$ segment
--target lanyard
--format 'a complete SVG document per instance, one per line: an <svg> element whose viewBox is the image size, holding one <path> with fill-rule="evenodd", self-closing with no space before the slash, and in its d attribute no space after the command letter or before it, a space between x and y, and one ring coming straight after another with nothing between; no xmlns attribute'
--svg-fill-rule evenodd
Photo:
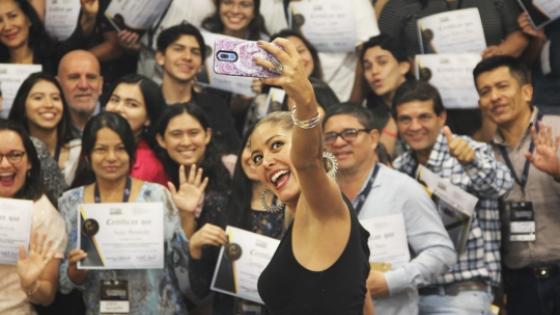
<svg viewBox="0 0 560 315"><path fill-rule="evenodd" d="M498 147L501 154L515 181L521 188L524 194L525 190L525 187L527 183L530 166L531 162L528 160L525 161L521 177L518 177L516 173L512 162L510 158L505 145L499 145ZM542 113L539 113L536 118L534 125L538 133L539 129L538 123L543 117ZM533 153L535 146L533 139L531 139L529 149L529 153Z"/></svg>
<svg viewBox="0 0 560 315"><path fill-rule="evenodd" d="M378 172L380 167L378 163L377 162L371 176L369 178L365 188L361 191L357 197L357 202L355 207L354 208L356 212L357 216L359 214L372 188L373 184L374 183Z"/></svg>
<svg viewBox="0 0 560 315"><path fill-rule="evenodd" d="M131 178L129 177L127 177L126 185L123 194L123 202L128 202L130 196L131 190ZM94 199L95 203L101 203L101 199L99 189L97 184L95 184L94 189Z"/></svg>

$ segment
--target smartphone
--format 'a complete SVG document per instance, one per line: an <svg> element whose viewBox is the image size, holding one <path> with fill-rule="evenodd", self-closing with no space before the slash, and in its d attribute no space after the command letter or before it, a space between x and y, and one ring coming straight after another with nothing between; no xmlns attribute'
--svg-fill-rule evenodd
<svg viewBox="0 0 560 315"><path fill-rule="evenodd" d="M279 76L279 74L264 68L254 63L254 57L258 57L266 59L275 64L279 64L279 61L272 55L257 45L257 41L251 41L235 39L220 39L215 42L214 52L214 72L218 74L236 76L263 78Z"/></svg>

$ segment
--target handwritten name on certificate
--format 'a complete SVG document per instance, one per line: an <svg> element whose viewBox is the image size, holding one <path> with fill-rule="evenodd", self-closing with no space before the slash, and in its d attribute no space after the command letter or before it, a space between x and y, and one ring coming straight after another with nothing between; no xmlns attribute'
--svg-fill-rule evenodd
<svg viewBox="0 0 560 315"><path fill-rule="evenodd" d="M163 223L164 207L162 203L98 203L94 204L82 204L78 206L78 247L87 253L87 258L77 264L79 269L163 269L164 257L164 232Z"/></svg>
<svg viewBox="0 0 560 315"><path fill-rule="evenodd" d="M289 8L290 16L290 24L292 29L299 29L316 48L319 52L351 52L355 50L357 38L356 24L352 1L328 0L315 1L305 0L300 1L292 1Z"/></svg>
<svg viewBox="0 0 560 315"><path fill-rule="evenodd" d="M260 275L269 263L279 244L279 240L230 226L227 226L226 231L229 241L226 245L221 248L219 255L218 260L211 284L211 289L215 291L227 294L258 303L264 304L258 293L257 284Z"/></svg>
<svg viewBox="0 0 560 315"><path fill-rule="evenodd" d="M80 1L74 0L46 0L45 27L49 35L59 41L64 41L70 37L77 27L79 14L81 9Z"/></svg>
<svg viewBox="0 0 560 315"><path fill-rule="evenodd" d="M541 28L559 18L560 18L560 0L518 0L520 5L529 15L531 21L536 28Z"/></svg>
<svg viewBox="0 0 560 315"><path fill-rule="evenodd" d="M27 200L0 198L0 265L13 265L17 263L20 245L24 245L24 248L28 248L31 230L33 202Z"/></svg>
<svg viewBox="0 0 560 315"><path fill-rule="evenodd" d="M252 81L256 78L237 76L231 76L218 74L213 71L213 67L214 57L207 57L205 63L207 71L209 83L208 83L210 87L247 96L252 97L255 95L251 88ZM209 56L213 56L215 52L214 53L215 42L220 39L236 39L232 37L205 31L201 31L207 47L207 51L210 50ZM205 84L200 82L198 83Z"/></svg>
<svg viewBox="0 0 560 315"><path fill-rule="evenodd" d="M369 262L374 263L383 264L391 266L389 269L393 269L409 262L410 260L410 255L407 240L404 218L401 212L397 214L382 216L359 220L362 225L370 234L368 241L368 246L370 250L370 255Z"/></svg>
<svg viewBox="0 0 560 315"><path fill-rule="evenodd" d="M3 100L0 111L3 118L7 118L16 94L20 86L29 75L33 73L42 71L42 65L10 64L0 63L0 88L2 92Z"/></svg>
<svg viewBox="0 0 560 315"><path fill-rule="evenodd" d="M161 18L170 4L171 0L112 0L105 12L107 17L117 30L121 30L127 28L136 31L145 30L151 28L156 21Z"/></svg>
<svg viewBox="0 0 560 315"><path fill-rule="evenodd" d="M427 54L425 55L416 55L415 62L415 69L416 77L423 81L427 81L438 89L441 95L445 108L450 109L463 108L478 108L478 103L479 97L472 76L472 71L481 58L479 54Z"/></svg>
<svg viewBox="0 0 560 315"><path fill-rule="evenodd" d="M479 12L477 8L468 8L435 14L419 19L417 23L420 41L421 53L481 53L486 47L486 42Z"/></svg>

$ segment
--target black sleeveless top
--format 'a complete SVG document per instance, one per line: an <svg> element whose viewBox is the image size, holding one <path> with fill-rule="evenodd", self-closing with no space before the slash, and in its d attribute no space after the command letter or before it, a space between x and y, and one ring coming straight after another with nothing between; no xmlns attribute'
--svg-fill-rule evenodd
<svg viewBox="0 0 560 315"><path fill-rule="evenodd" d="M319 272L311 271L300 265L295 258L292 251L292 232L293 224L289 227L279 245L272 259L261 275L258 282L258 291L271 315L362 315L366 289L365 285L369 272L369 250L367 244L369 234L359 223L350 204L346 201L351 215L351 228L349 240L341 255L335 263L325 270Z"/></svg>

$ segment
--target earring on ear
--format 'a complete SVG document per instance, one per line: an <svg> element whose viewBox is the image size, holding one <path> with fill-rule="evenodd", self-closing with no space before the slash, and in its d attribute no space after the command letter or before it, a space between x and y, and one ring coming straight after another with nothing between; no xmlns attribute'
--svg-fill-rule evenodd
<svg viewBox="0 0 560 315"><path fill-rule="evenodd" d="M324 151L322 155L323 160L327 173L331 178L336 179L336 177L338 169L338 163L335 156L331 153L326 151Z"/></svg>
<svg viewBox="0 0 560 315"><path fill-rule="evenodd" d="M261 203L265 210L270 213L278 214L282 212L284 210L285 204L278 200L270 190L266 189L264 190L263 190L260 197L261 199ZM268 199L272 199L272 203L268 204Z"/></svg>

